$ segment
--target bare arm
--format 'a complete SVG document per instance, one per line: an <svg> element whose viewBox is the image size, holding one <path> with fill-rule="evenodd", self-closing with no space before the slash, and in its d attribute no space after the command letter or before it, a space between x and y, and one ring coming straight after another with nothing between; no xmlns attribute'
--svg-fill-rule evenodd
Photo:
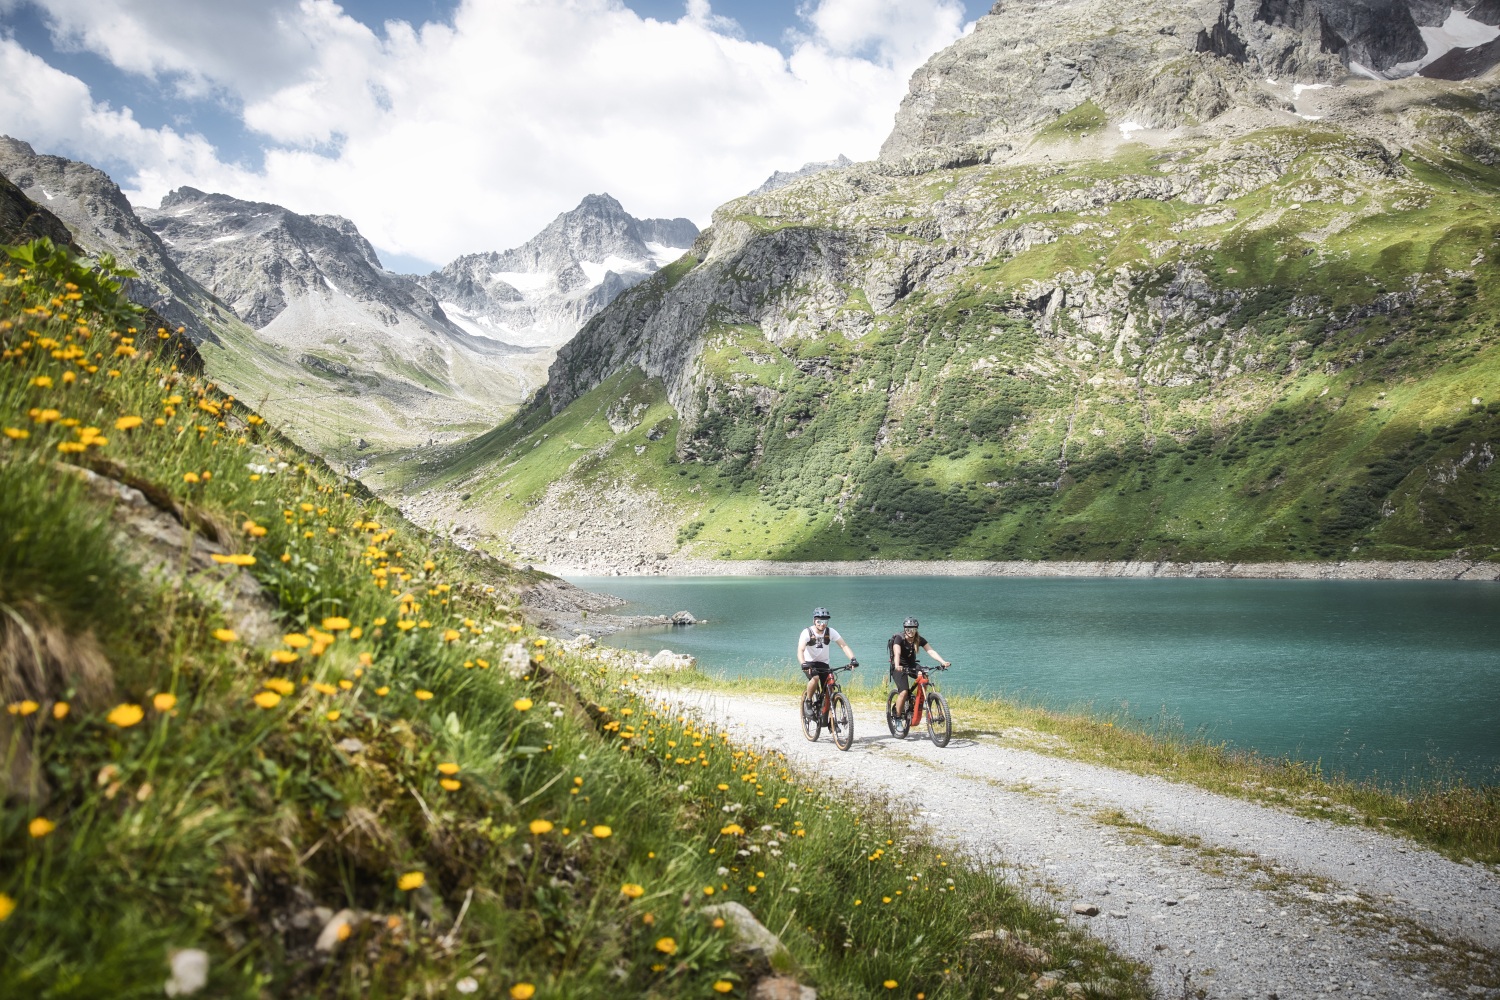
<svg viewBox="0 0 1500 1000"><path fill-rule="evenodd" d="M806 646L806 640L805 636L799 634L799 638L796 651L796 660L799 665L806 662L804 654Z"/></svg>
<svg viewBox="0 0 1500 1000"><path fill-rule="evenodd" d="M838 641L839 645L847 656L852 660L856 658L847 642L840 637Z"/></svg>
<svg viewBox="0 0 1500 1000"><path fill-rule="evenodd" d="M924 644L923 649L931 657L945 667L952 665L946 660L929 644Z"/></svg>

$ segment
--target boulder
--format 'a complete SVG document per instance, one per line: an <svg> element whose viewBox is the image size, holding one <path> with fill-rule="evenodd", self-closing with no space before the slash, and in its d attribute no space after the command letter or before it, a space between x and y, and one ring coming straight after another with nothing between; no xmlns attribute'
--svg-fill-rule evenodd
<svg viewBox="0 0 1500 1000"><path fill-rule="evenodd" d="M688 654L675 653L670 650L663 649L654 656L642 669L651 672L671 672L692 669L696 664L696 658Z"/></svg>
<svg viewBox="0 0 1500 1000"><path fill-rule="evenodd" d="M735 938L734 950L753 959L762 960L768 963L785 954L785 948L777 936L762 924L747 907L737 901L705 907L702 912L706 916L712 918L723 918Z"/></svg>

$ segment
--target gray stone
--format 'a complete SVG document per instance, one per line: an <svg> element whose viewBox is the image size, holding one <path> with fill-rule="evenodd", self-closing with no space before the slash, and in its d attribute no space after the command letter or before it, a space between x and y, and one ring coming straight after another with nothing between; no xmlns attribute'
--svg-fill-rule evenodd
<svg viewBox="0 0 1500 1000"><path fill-rule="evenodd" d="M768 930L747 907L736 901L705 907L702 911L706 917L724 919L735 939L735 949L749 956L771 962L786 954L785 948L776 935Z"/></svg>

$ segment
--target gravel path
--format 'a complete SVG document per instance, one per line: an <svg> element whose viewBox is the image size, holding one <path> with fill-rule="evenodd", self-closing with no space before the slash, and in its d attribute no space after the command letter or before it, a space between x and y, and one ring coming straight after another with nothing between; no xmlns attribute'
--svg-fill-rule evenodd
<svg viewBox="0 0 1500 1000"><path fill-rule="evenodd" d="M856 741L848 753L838 752L827 736L811 744L800 733L795 706L780 698L673 691L666 696L698 709L742 740L762 742L832 779L913 804L938 841L1003 866L1012 881L1150 967L1161 995L1230 998L1368 997L1401 1000L1423 997L1500 997L1500 874L1479 865L1460 865L1396 837L1300 817L1158 778L1136 775L1026 749L1027 741L1051 738L1017 729L990 735L957 730L948 748L933 747L924 732L900 742L888 735L877 709L856 707ZM1074 905L1098 907L1097 916L1076 915Z"/></svg>

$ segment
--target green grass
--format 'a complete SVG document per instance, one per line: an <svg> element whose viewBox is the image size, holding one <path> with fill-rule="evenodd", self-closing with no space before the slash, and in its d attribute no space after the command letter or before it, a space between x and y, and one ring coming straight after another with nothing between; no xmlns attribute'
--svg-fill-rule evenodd
<svg viewBox="0 0 1500 1000"><path fill-rule="evenodd" d="M447 993L471 975L486 996L571 997L743 995L760 970L732 950L729 932L700 911L703 903L741 901L786 943L784 966L829 997L901 996L992 997L995 986L1024 990L1034 969L994 940L970 940L975 930L1007 927L1087 982L1113 980L1119 997L1148 996L1144 971L1069 928L972 863L941 852L883 804L846 799L814 778L635 694L631 679L560 651L526 626L516 609L518 591L537 578L428 536L308 455L194 372L196 357L173 338L159 339L106 281L68 258L38 249L0 273L0 599L0 728L6 796L0 810L0 978L15 994L44 998L161 996L174 950L201 948L211 959L207 995L413 997ZM174 557L142 569L143 542L120 533L122 510L79 477L80 467L139 486L159 515L238 559L201 568ZM265 636L223 594L243 584L269 604L276 628ZM326 954L313 949L327 912L353 911L348 937Z"/></svg>

